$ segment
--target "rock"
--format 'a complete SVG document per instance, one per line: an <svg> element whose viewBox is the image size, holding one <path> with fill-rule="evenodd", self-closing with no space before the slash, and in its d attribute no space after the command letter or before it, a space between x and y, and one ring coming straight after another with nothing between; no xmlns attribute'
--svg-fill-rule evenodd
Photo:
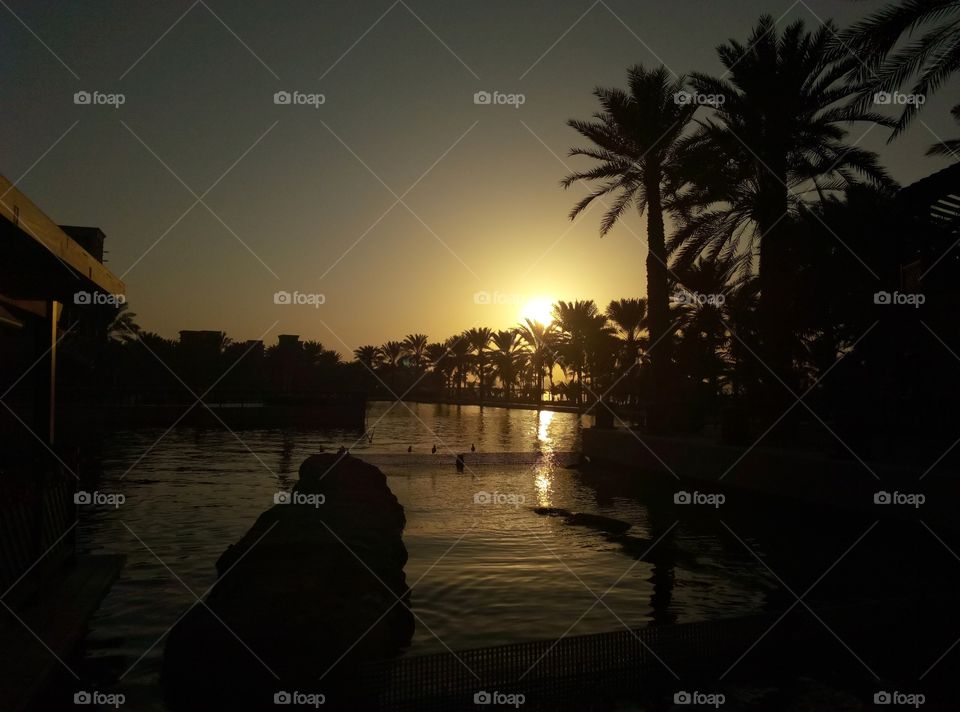
<svg viewBox="0 0 960 712"><path fill-rule="evenodd" d="M537 507L532 509L536 514L563 518L565 523L572 526L583 526L618 535L622 534L631 528L631 524L623 521L601 515L586 513L573 513L566 509L553 507Z"/></svg>
<svg viewBox="0 0 960 712"><path fill-rule="evenodd" d="M539 515L552 516L560 516L565 517L570 516L571 513L567 510L562 508L546 507L537 507L532 510Z"/></svg>
<svg viewBox="0 0 960 712"><path fill-rule="evenodd" d="M240 541L228 547L216 563L219 579L203 605L198 604L174 627L167 642L162 675L168 704L174 709L271 709L277 692L325 694L325 710L356 705L358 696L374 693L348 684L359 664L396 655L410 642L414 628L404 570L408 555L401 538L406 519L381 470L348 455L313 455L300 466L300 478L292 493L292 503L277 504L262 514Z"/></svg>

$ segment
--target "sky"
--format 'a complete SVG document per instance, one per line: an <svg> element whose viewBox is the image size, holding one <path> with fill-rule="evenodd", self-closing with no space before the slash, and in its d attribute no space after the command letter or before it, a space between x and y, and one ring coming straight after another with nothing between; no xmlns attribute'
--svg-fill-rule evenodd
<svg viewBox="0 0 960 712"><path fill-rule="evenodd" d="M572 223L567 214L587 188L559 186L568 169L584 166L566 152L581 141L565 122L595 111L594 86L624 86L627 66L663 64L674 73L721 72L714 47L732 37L744 41L762 12L778 17L780 26L802 17L812 28L831 16L842 27L883 6L885 2L572 0L464 2L453 0L286 1L168 0L164 2L5 0L0 12L0 98L7 109L0 145L0 171L59 224L97 225L106 233L107 265L126 282L128 302L142 328L175 338L181 329L220 329L236 340L262 339L269 344L281 333L298 334L348 355L357 347L422 332L436 342L472 326L508 327L530 313L529 302L593 298L598 304L644 294L645 220L633 214L602 240L598 233L602 205ZM895 179L905 185L947 165L944 160L922 156L929 143L958 133L947 112L959 88L956 79L931 100L907 134L888 146L886 129L853 126L849 139L878 152ZM503 103L475 104L476 92L498 92ZM75 103L76 92L90 92L91 103ZM276 92L289 92L291 103L276 103ZM290 293L289 303L277 303L277 293Z"/></svg>

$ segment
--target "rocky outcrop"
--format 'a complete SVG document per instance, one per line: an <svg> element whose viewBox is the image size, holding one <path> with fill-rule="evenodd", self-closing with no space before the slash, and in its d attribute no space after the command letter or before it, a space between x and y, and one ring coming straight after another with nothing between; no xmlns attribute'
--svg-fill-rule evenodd
<svg viewBox="0 0 960 712"><path fill-rule="evenodd" d="M404 571L407 555L402 539L405 515L380 470L349 455L313 455L301 465L299 481L288 499L267 510L237 544L229 546L217 562L218 581L203 605L198 605L172 629L166 648L162 678L169 705L175 709L269 709L278 693L323 694L326 709L355 704L358 697L372 692L349 684L358 664L395 655L410 642L414 628Z"/></svg>

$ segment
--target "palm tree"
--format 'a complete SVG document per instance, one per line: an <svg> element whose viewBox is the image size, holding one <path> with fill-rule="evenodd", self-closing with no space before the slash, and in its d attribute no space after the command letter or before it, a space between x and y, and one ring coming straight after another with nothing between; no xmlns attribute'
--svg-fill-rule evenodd
<svg viewBox="0 0 960 712"><path fill-rule="evenodd" d="M686 159L672 180L686 188L670 205L684 220L667 247L677 253L677 267L690 264L701 253L711 258L724 252L742 250L744 237L751 252L758 243L761 298L761 322L769 365L785 381L788 377L788 360L778 317L784 302L779 277L787 267L781 258L792 221L787 219L802 197L794 191L806 184L818 197L856 182L856 174L882 186L892 182L874 154L844 141L848 133L840 124L854 122L874 122L890 126L891 120L853 105L863 85L845 81L843 69L830 59L829 42L837 30L830 21L811 34L800 19L778 33L772 16L762 16L745 45L733 40L717 49L726 71L722 78L695 73L690 81L696 93L723 97L711 117L699 122L699 130L679 143Z"/></svg>
<svg viewBox="0 0 960 712"><path fill-rule="evenodd" d="M456 384L456 392L457 400L461 400L462 388L466 381L466 377L470 367L470 344L466 337L466 334L462 334L448 338L444 344L449 352L455 374Z"/></svg>
<svg viewBox="0 0 960 712"><path fill-rule="evenodd" d="M370 345L364 345L354 350L354 356L357 361L366 366L369 370L373 371L380 365L382 356L381 352L376 346Z"/></svg>
<svg viewBox="0 0 960 712"><path fill-rule="evenodd" d="M549 369L552 386L552 369L555 362L552 324L546 326L534 320L527 318L525 322L517 327L517 334L524 343L527 350L536 390L538 407L541 404L544 384L544 372Z"/></svg>
<svg viewBox="0 0 960 712"><path fill-rule="evenodd" d="M447 395L449 395L450 387L450 382L454 369L454 361L450 350L446 344L438 343L429 343L425 349L425 357L435 374L440 374L443 380L443 388Z"/></svg>
<svg viewBox="0 0 960 712"><path fill-rule="evenodd" d="M418 372L423 368L425 359L425 354L428 343L428 339L427 335L420 333L416 333L407 335L402 343L407 357L410 363Z"/></svg>
<svg viewBox="0 0 960 712"><path fill-rule="evenodd" d="M681 336L678 346L680 364L685 375L699 383L708 382L714 395L719 394L721 378L724 372L732 336L726 327L730 319L727 305L736 303L737 294L750 279L749 274L744 268L744 258L729 255L713 260L702 258L677 270L682 286L675 295L676 306L674 313Z"/></svg>
<svg viewBox="0 0 960 712"><path fill-rule="evenodd" d="M960 70L960 0L909 0L900 4L889 5L850 27L839 35L833 45L836 56L846 63L854 81L867 84L860 102L864 104L872 100L874 93L882 91L889 92L896 90L911 77L917 77L910 94L930 98L952 74ZM921 103L906 103L891 135L891 140L902 132L919 111ZM897 45L904 36L913 38L923 28L924 34L895 51ZM960 103L952 111L960 111Z"/></svg>
<svg viewBox="0 0 960 712"><path fill-rule="evenodd" d="M669 318L668 274L663 215L666 171L681 158L678 151L679 142L697 108L696 103L679 101L676 96L684 91L685 78L671 79L668 70L662 66L649 71L639 64L628 70L628 93L618 89L597 88L594 92L601 104L601 111L595 114L593 121L569 121L569 125L592 143L593 147L572 149L570 153L594 159L599 164L588 170L571 173L562 183L565 188L579 181L602 181L598 187L575 206L570 215L572 220L594 201L608 195L615 196L601 223L601 236L605 235L632 205L647 216L648 252L646 266L649 330L654 347L651 354L654 383L659 397L665 387L669 355L666 345L660 343L668 328Z"/></svg>
<svg viewBox="0 0 960 712"><path fill-rule="evenodd" d="M125 302L120 304L115 313L107 328L107 334L110 341L118 341L123 343L136 341L141 330L140 326L136 323L136 313L129 311L129 304Z"/></svg>
<svg viewBox="0 0 960 712"><path fill-rule="evenodd" d="M406 352L404 345L400 342L396 341L388 341L380 347L380 352L382 357L388 366L395 370L399 367Z"/></svg>
<svg viewBox="0 0 960 712"><path fill-rule="evenodd" d="M575 377L576 387L576 403L581 406L584 375L590 373L590 367L600 346L600 341L613 332L605 325L606 319L599 311L593 300L577 301L572 302L558 301L553 308L553 315L561 336L559 342L558 355L562 365Z"/></svg>
<svg viewBox="0 0 960 712"><path fill-rule="evenodd" d="M621 368L625 370L631 368L637 362L640 343L640 334L645 325L647 301L642 298L625 298L623 299L613 300L608 304L605 314L606 318L614 325L623 344L621 359Z"/></svg>
<svg viewBox="0 0 960 712"><path fill-rule="evenodd" d="M486 374L487 352L493 333L491 329L487 327L474 327L464 332L464 337L469 345L469 349L473 352L475 366L479 381L479 389L480 403L483 404L486 394Z"/></svg>
<svg viewBox="0 0 960 712"><path fill-rule="evenodd" d="M511 401L512 388L521 372L524 355L521 350L522 341L516 329L500 330L493 334L492 341L497 350L491 352L491 361L493 365L494 371L504 388L504 397L507 402Z"/></svg>

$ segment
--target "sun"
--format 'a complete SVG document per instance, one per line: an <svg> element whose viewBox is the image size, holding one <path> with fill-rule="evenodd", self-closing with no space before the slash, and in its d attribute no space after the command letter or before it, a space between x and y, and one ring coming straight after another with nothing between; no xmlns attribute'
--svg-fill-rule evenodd
<svg viewBox="0 0 960 712"><path fill-rule="evenodd" d="M553 300L546 297L537 297L527 301L520 312L520 317L521 321L528 319L546 325L550 323L552 319Z"/></svg>

